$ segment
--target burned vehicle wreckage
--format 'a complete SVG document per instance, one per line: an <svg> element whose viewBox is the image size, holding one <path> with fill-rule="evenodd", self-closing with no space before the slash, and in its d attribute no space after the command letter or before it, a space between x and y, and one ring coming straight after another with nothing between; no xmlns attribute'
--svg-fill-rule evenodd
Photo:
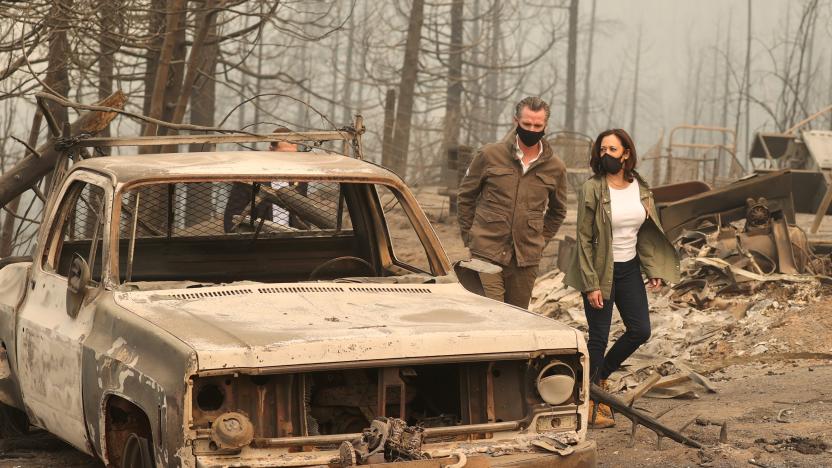
<svg viewBox="0 0 832 468"><path fill-rule="evenodd" d="M0 397L6 417L40 426L111 466L344 466L417 461L418 466L595 466L595 444L585 440L588 402L587 354L583 337L573 329L530 312L483 298L463 288L418 203L403 182L390 171L356 158L317 149L310 152L228 152L160 154L91 158L74 165L48 200L35 254L30 258L7 259L0 271L0 328L6 371L0 382ZM183 136L154 144L189 143L202 137L217 142L341 140L360 157L360 130L272 135ZM148 141L91 138L80 145L143 145ZM474 265L456 265L460 276L476 277ZM232 209L234 194L244 200L238 213Z"/></svg>

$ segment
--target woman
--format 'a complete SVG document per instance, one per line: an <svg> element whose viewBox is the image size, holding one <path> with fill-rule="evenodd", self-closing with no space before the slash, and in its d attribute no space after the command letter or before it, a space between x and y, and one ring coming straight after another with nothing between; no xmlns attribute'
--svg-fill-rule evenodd
<svg viewBox="0 0 832 468"><path fill-rule="evenodd" d="M577 242L575 253L565 279L566 284L582 291L589 332L588 347L590 363L590 381L603 386L607 378L642 344L647 341L651 333L647 298L642 272L646 274L651 290L659 290L664 282L679 282L679 261L674 248L664 234L657 215L652 195L643 179L635 171L637 156L633 141L623 129L612 129L600 133L592 148L590 164L594 175L584 183L578 197L577 220ZM617 307L627 330L606 353L612 314L613 302ZM614 425L611 409L600 403L596 412L592 401L590 416L596 415L589 427L609 427Z"/></svg>

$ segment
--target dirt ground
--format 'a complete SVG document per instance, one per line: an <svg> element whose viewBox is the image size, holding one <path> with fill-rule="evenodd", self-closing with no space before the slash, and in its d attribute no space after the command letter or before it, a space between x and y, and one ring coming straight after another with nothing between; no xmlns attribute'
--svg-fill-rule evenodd
<svg viewBox="0 0 832 468"><path fill-rule="evenodd" d="M598 443L600 466L619 467L734 467L738 466L781 467L832 467L832 359L832 305L828 288L822 294L799 309L777 306L794 300L793 291L785 287L772 286L764 296L771 302L763 312L772 324L752 332L740 327L730 328L716 345L692 355L690 366L710 379L717 389L716 393L700 392L697 399L639 399L635 406L656 415L668 410L659 420L675 429L687 425L684 434L706 446L700 450L690 448L664 438L659 449L655 433L640 426L631 445L631 421L617 414L615 428L590 431L589 437ZM100 463L43 432L37 432L27 437L0 440L0 467L101 467ZM428 192L418 195L452 261L467 258L467 252L459 238L458 227L449 217L443 199ZM571 209L557 238L573 234L575 214ZM557 245L554 241L547 249L543 269L553 265ZM727 421L727 442L719 443L721 426L717 425ZM406 238L406 229L399 234Z"/></svg>
<svg viewBox="0 0 832 468"><path fill-rule="evenodd" d="M720 426L692 423L683 433L706 447L701 450L690 448L667 439L662 440L661 448L657 448L655 434L642 426L637 429L634 445L630 445L631 422L618 414L615 428L591 431L589 437L598 442L600 466L656 467L690 467L701 466L724 467L750 466L773 467L832 467L832 434L829 429L832 418L832 365L827 361L778 359L771 362L737 365L727 368L716 376L718 393L706 394L695 400L642 399L635 406L655 414L674 407L659 420L672 428L679 428L698 416L700 422L727 422L727 443L719 443Z"/></svg>

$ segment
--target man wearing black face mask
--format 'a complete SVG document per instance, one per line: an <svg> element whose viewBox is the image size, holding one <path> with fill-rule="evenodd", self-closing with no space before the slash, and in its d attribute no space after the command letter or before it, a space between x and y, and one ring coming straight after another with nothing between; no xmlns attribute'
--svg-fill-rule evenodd
<svg viewBox="0 0 832 468"><path fill-rule="evenodd" d="M458 195L458 219L462 237L472 256L502 266L502 274L481 276L486 296L524 308L528 307L543 248L558 230L566 214L566 167L543 138L550 112L548 104L539 97L526 97L516 105L514 119L515 128L502 141L485 145L473 159L460 185Z"/></svg>

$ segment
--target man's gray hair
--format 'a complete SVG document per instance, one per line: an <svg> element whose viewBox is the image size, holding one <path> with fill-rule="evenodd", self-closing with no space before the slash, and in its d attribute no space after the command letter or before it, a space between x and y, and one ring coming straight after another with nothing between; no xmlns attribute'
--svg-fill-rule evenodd
<svg viewBox="0 0 832 468"><path fill-rule="evenodd" d="M537 96L529 96L524 98L516 104L515 111L515 116L519 119L523 108L526 107L533 111L545 110L545 118L547 122L550 116L550 108L547 102L546 102L541 98Z"/></svg>

